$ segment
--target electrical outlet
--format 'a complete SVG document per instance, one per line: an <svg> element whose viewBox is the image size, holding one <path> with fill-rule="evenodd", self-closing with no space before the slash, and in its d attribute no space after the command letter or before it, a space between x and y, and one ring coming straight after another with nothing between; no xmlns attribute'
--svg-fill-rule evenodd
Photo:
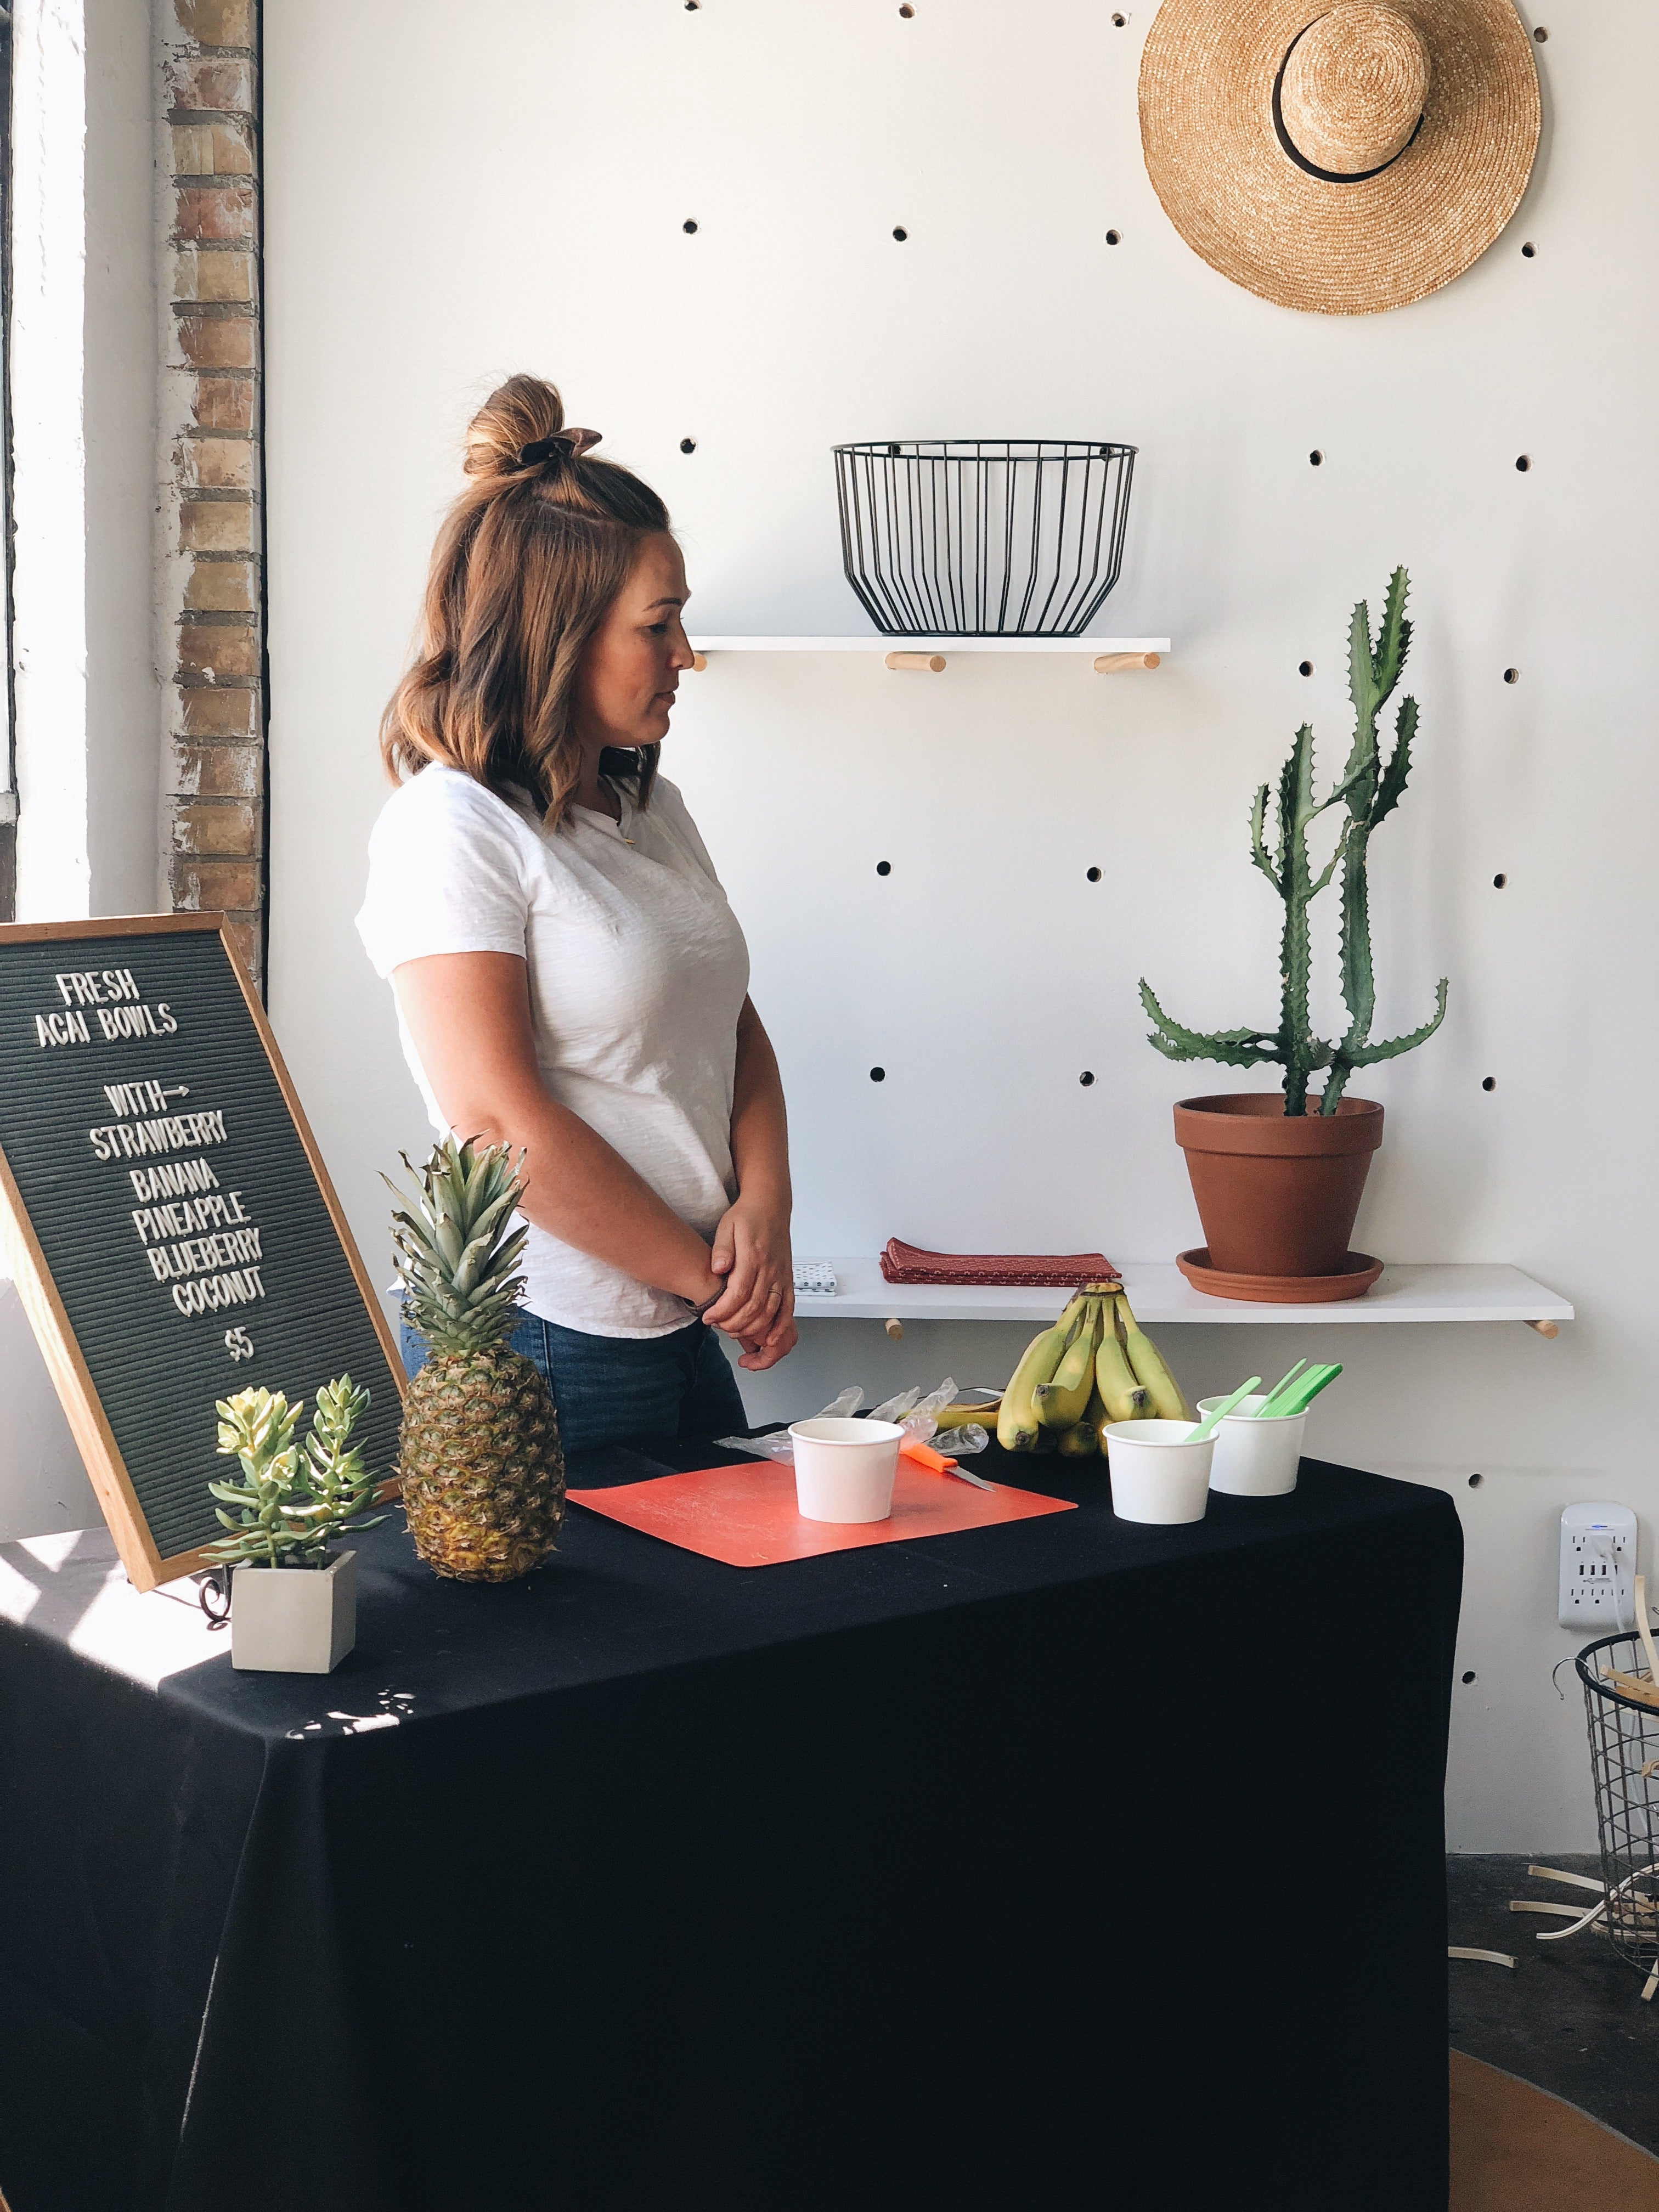
<svg viewBox="0 0 1659 2212"><path fill-rule="evenodd" d="M1569 1504L1562 1512L1560 1534L1559 1619L1561 1626L1604 1636L1635 1626L1633 1583L1637 1570L1638 1523L1633 1511L1620 1504L1607 1503Z"/></svg>

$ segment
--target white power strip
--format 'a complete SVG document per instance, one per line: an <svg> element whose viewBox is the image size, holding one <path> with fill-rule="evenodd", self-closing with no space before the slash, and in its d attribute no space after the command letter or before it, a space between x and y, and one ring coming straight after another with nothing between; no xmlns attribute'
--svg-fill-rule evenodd
<svg viewBox="0 0 1659 2212"><path fill-rule="evenodd" d="M1627 1507L1609 1502L1569 1504L1561 1516L1559 1609L1559 1625L1599 1636L1635 1629L1633 1582L1637 1571L1638 1523L1635 1514Z"/></svg>

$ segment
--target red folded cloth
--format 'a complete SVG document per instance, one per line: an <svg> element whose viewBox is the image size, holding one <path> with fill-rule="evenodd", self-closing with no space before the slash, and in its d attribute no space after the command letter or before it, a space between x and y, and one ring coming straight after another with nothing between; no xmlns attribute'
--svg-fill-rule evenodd
<svg viewBox="0 0 1659 2212"><path fill-rule="evenodd" d="M1007 1287L1018 1286L1069 1288L1093 1280L1121 1281L1118 1271L1103 1254L1087 1253L1066 1255L958 1255L927 1251L891 1238L879 1257L884 1279L895 1284Z"/></svg>

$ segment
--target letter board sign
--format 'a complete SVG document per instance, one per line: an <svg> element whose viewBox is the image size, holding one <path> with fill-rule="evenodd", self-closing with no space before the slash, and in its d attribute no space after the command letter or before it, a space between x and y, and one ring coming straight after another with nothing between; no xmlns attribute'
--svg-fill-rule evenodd
<svg viewBox="0 0 1659 2212"><path fill-rule="evenodd" d="M395 1346L260 1006L216 915L191 915L0 927L0 1228L18 1289L129 1576L143 1589L204 1565L199 1548L223 1535L206 1486L228 1472L216 1449L216 1401L252 1383L314 1404L319 1385L345 1372L373 1395L360 1432L368 1465L383 1478L392 1474L404 1377Z"/></svg>

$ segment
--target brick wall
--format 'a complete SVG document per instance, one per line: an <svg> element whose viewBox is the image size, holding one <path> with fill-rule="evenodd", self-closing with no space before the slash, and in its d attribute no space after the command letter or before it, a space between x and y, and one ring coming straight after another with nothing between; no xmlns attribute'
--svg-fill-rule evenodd
<svg viewBox="0 0 1659 2212"><path fill-rule="evenodd" d="M164 276L160 580L164 665L163 800L164 895L173 908L226 910L243 957L263 982L265 893L265 771L262 565L258 0L164 0L162 52Z"/></svg>

